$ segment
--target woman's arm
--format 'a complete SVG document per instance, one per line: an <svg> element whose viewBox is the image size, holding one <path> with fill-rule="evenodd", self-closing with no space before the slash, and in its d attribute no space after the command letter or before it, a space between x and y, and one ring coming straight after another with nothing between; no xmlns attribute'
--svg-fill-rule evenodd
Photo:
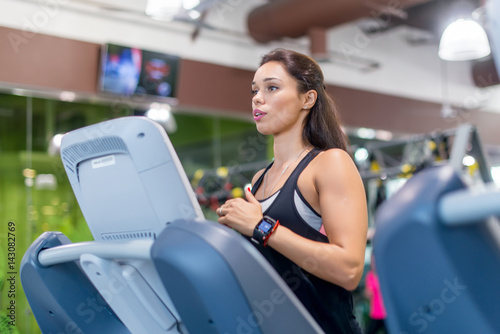
<svg viewBox="0 0 500 334"><path fill-rule="evenodd" d="M324 152L317 157L312 169L314 186L317 190L319 205L326 233L329 239L329 243L318 242L300 236L283 226L279 226L268 240L268 245L282 254L307 271L319 277L350 290L356 289L363 271L367 229L367 219L365 194L362 182L356 167L347 153L337 149L332 149ZM250 192L245 190L247 201L240 198L229 200L223 207L223 216L219 218L219 222L229 226L248 236L252 235L254 227L262 217L262 209L260 204Z"/></svg>
<svg viewBox="0 0 500 334"><path fill-rule="evenodd" d="M350 290L356 289L363 273L367 230L367 219L366 196L362 181L355 165L350 156L344 151L337 149L331 149L320 154L313 166L314 184L318 194L319 205L325 230L330 243L323 243L310 240L297 235L281 225L270 238L268 244L307 271L319 277Z"/></svg>

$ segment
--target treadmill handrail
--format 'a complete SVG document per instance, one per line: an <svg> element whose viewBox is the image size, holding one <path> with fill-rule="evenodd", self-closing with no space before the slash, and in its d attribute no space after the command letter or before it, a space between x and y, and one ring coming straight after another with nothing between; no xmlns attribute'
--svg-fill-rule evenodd
<svg viewBox="0 0 500 334"><path fill-rule="evenodd" d="M63 245L42 250L38 255L38 260L42 266L49 266L62 263L79 260L82 254L92 254L101 258L118 260L123 259L147 260L151 259L150 251L154 241L147 239L139 240L104 242L85 242Z"/></svg>
<svg viewBox="0 0 500 334"><path fill-rule="evenodd" d="M440 217L445 225L450 226L458 226L482 222L486 219L492 216L500 217L500 190L494 185L489 185L480 191L468 188L451 192L445 195L440 199L438 208Z"/></svg>

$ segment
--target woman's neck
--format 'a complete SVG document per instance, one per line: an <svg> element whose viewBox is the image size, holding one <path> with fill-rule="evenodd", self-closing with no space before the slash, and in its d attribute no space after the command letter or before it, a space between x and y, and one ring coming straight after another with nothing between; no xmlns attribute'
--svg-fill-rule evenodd
<svg viewBox="0 0 500 334"><path fill-rule="evenodd" d="M273 148L274 152L274 164L277 168L288 164L304 151L305 151L308 144L303 142L301 137L295 136L291 138L286 138L279 136L280 137L275 136Z"/></svg>

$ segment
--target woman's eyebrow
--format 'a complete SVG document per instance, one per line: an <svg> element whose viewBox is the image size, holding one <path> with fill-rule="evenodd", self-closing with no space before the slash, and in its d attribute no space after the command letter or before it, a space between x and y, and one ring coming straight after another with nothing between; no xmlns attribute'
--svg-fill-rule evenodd
<svg viewBox="0 0 500 334"><path fill-rule="evenodd" d="M266 77L268 78L264 78L263 81L264 82L275 80L283 81L282 79L275 77ZM254 85L257 83L254 81L253 80L252 85Z"/></svg>

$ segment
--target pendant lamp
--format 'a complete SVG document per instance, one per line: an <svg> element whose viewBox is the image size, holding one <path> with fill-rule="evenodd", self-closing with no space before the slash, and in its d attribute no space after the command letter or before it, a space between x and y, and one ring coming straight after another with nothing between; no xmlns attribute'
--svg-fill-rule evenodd
<svg viewBox="0 0 500 334"><path fill-rule="evenodd" d="M487 36L483 28L475 21L471 19L458 19L450 24L444 31L441 37L439 45L439 57L444 60L451 61L463 61L481 58L489 55L491 51Z"/></svg>
<svg viewBox="0 0 500 334"><path fill-rule="evenodd" d="M161 0L148 0L146 7L146 14L156 19L167 20L172 20L182 7L182 0L167 0L169 1Z"/></svg>

